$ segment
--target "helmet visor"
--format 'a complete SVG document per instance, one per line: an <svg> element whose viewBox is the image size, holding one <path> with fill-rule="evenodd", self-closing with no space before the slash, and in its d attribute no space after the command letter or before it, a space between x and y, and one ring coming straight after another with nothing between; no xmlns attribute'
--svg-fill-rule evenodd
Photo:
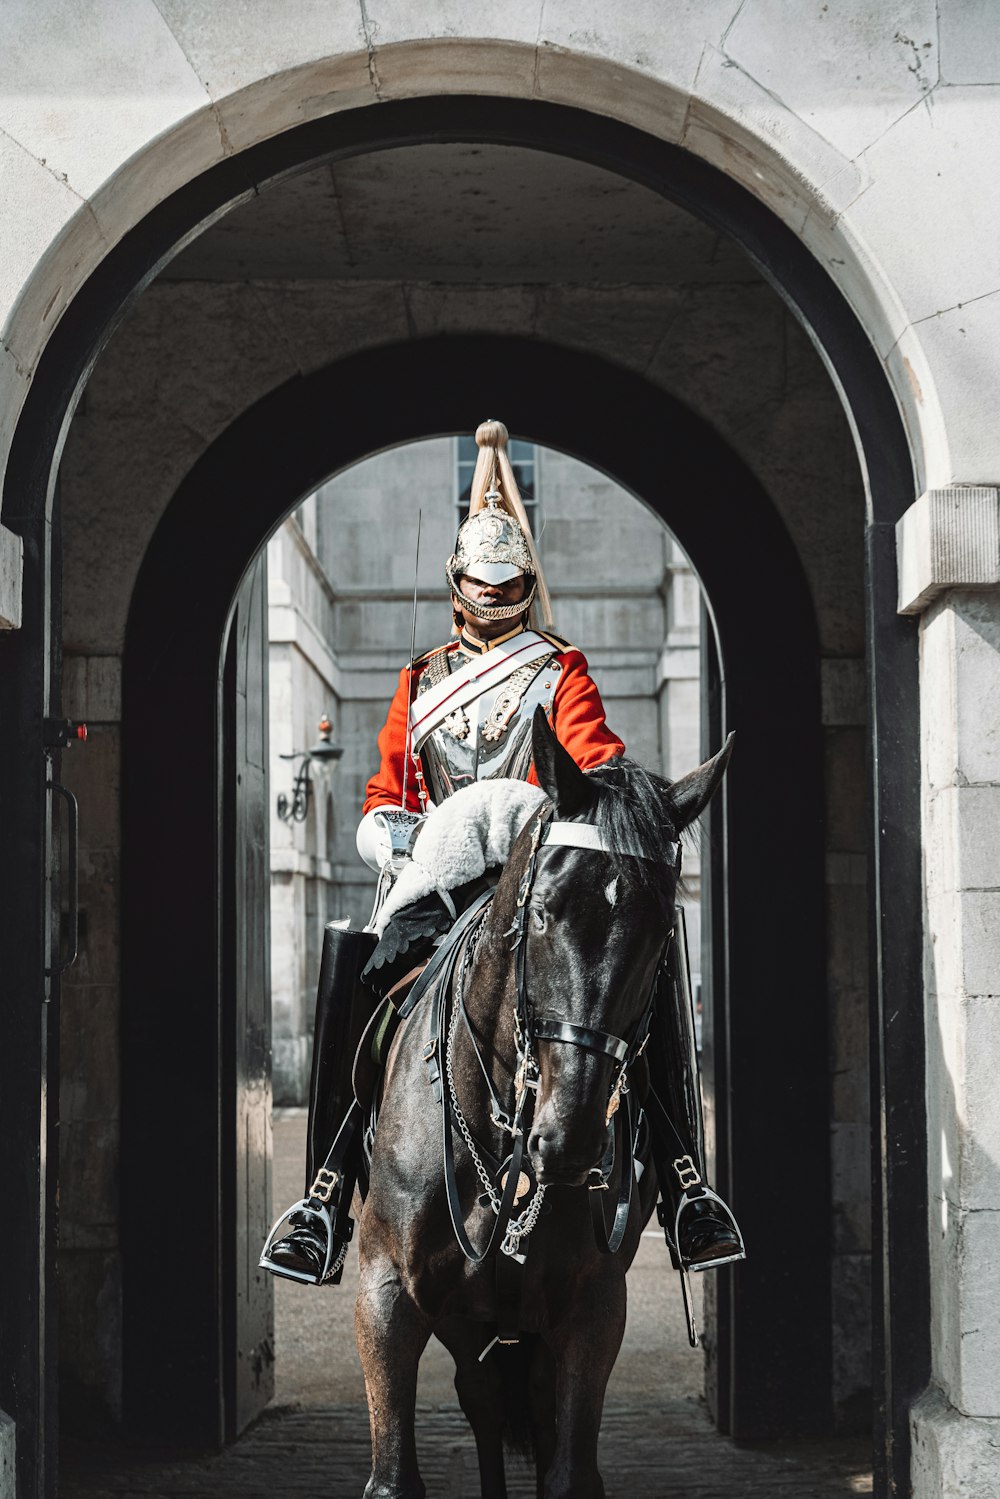
<svg viewBox="0 0 1000 1499"><path fill-rule="evenodd" d="M467 576L482 583L502 584L516 577L524 575L524 569L509 563L496 563L471 561L463 566L461 576Z"/></svg>

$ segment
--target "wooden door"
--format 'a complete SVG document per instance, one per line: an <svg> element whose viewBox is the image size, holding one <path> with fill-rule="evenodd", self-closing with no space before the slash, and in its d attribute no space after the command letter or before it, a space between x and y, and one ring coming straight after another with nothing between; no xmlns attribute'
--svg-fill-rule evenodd
<svg viewBox="0 0 1000 1499"><path fill-rule="evenodd" d="M266 553L262 552L245 578L238 593L225 650L222 689L222 752L220 881L222 901L222 1071L223 1381L225 1437L232 1441L273 1396L273 1293L270 1278L256 1263L270 1224L271 1076L269 904L268 709L267 691L268 659Z"/></svg>

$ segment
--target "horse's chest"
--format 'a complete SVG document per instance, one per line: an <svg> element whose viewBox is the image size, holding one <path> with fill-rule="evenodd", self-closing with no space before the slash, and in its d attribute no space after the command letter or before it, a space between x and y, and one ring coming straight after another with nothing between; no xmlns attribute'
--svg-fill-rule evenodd
<svg viewBox="0 0 1000 1499"><path fill-rule="evenodd" d="M554 655L513 670L499 686L494 686L455 710L429 735L420 752L424 774L434 801L438 803L463 787L492 776L526 780L532 759L531 726L534 711L539 705L549 714L561 669ZM435 670L424 673L417 692L426 691L445 678L452 667L448 658L434 658Z"/></svg>

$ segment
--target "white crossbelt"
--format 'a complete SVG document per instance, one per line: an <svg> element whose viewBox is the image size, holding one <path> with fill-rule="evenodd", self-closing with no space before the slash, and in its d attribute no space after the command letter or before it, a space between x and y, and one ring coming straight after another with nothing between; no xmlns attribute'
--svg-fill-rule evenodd
<svg viewBox="0 0 1000 1499"><path fill-rule="evenodd" d="M413 751L417 752L430 733L452 712L467 705L492 688L499 687L515 669L553 653L552 643L533 631L523 631L511 640L503 642L479 657L474 658L456 672L415 699L410 709L410 723Z"/></svg>

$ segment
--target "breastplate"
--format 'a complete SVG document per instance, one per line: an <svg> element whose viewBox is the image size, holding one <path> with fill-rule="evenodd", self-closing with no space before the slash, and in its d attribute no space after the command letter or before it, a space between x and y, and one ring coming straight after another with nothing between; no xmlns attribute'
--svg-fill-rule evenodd
<svg viewBox="0 0 1000 1499"><path fill-rule="evenodd" d="M500 686L492 688L448 717L425 739L419 754L429 793L436 805L463 787L493 776L526 780L532 761L531 726L535 708L540 705L549 713L561 669L554 655L513 670ZM432 658L418 685L418 697L463 663L463 657L457 652L442 653Z"/></svg>

